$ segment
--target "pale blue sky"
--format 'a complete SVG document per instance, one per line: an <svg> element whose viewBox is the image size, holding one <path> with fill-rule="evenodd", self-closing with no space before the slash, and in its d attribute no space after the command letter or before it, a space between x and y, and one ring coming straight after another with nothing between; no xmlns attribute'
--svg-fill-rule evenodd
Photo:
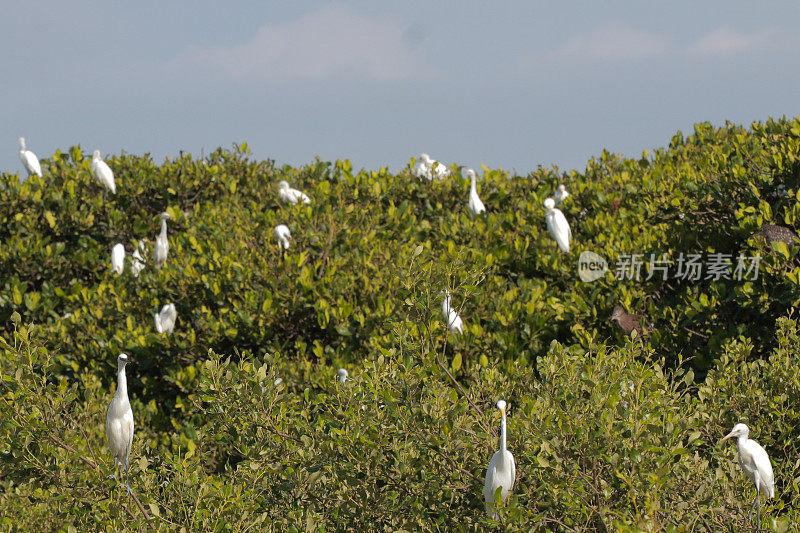
<svg viewBox="0 0 800 533"><path fill-rule="evenodd" d="M527 2L479 2L441 3L424 1L242 2L163 1L54 3L28 0L2 6L0 77L1 171L22 172L16 138L26 136L28 147L42 158L74 144L106 154L150 152L158 162L182 149L195 154L246 140L256 158L296 164L322 159L351 158L356 167L403 167L410 157L425 151L438 160L477 167L481 164L525 173L539 165L582 169L587 159L605 149L630 155L666 144L678 128L686 132L698 121L743 123L797 113L800 70L799 4L787 2Z"/></svg>

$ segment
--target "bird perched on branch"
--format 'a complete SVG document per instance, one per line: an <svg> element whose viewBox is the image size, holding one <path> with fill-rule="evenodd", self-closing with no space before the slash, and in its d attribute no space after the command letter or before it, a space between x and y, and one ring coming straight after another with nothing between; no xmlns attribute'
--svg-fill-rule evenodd
<svg viewBox="0 0 800 533"><path fill-rule="evenodd" d="M132 257L130 269L134 277L138 278L140 272L144 269L145 265L144 258L143 254L145 253L145 242L140 240L138 248L135 248L133 254L132 252Z"/></svg>
<svg viewBox="0 0 800 533"><path fill-rule="evenodd" d="M646 316L637 314L630 314L626 312L622 306L615 306L612 313L610 320L616 323L620 330L626 335L631 335L631 331L636 331L639 336L648 335L654 330L652 323L648 321Z"/></svg>
<svg viewBox="0 0 800 533"><path fill-rule="evenodd" d="M564 184L560 184L555 192L553 196L556 202L556 203L560 204L565 201L570 194L566 189Z"/></svg>
<svg viewBox="0 0 800 533"><path fill-rule="evenodd" d="M117 243L112 249L111 259L112 263L112 267L116 274L120 276L123 272L124 268L125 251L123 243Z"/></svg>
<svg viewBox="0 0 800 533"><path fill-rule="evenodd" d="M177 317L177 312L174 304L170 303L164 305L159 313L154 313L154 320L156 329L158 333L165 333L169 334L173 331Z"/></svg>
<svg viewBox="0 0 800 533"><path fill-rule="evenodd" d="M339 368L337 372L337 378L343 386L348 379L349 379L349 375L348 371L344 368Z"/></svg>
<svg viewBox="0 0 800 533"><path fill-rule="evenodd" d="M764 224L754 235L760 236L766 239L766 241L770 243L775 242L782 242L786 244L795 244L798 237L791 229L776 225Z"/></svg>
<svg viewBox="0 0 800 533"><path fill-rule="evenodd" d="M555 207L555 201L551 198L547 198L544 202L546 224L549 232L556 242L562 252L568 253L572 236L570 227L562 211Z"/></svg>
<svg viewBox="0 0 800 533"><path fill-rule="evenodd" d="M767 499L774 497L774 479L772 466L767 453L757 442L749 438L749 427L741 422L733 426L733 430L719 442L723 442L730 438L735 438L738 450L738 460L742 470L750 481L754 483L757 490L756 496L747 518L749 520L752 514L753 509L757 507L757 517L756 528L760 530L760 496L763 492Z"/></svg>
<svg viewBox="0 0 800 533"><path fill-rule="evenodd" d="M166 212L161 215L161 228L156 240L154 250L154 260L156 269L160 269L167 259L169 250L169 244L167 232L167 220L172 217Z"/></svg>
<svg viewBox="0 0 800 533"><path fill-rule="evenodd" d="M458 314L457 311L452 308L450 303L451 301L449 290L445 290L439 293L444 295L442 310L449 332L454 334L456 333L463 334L463 323L461 318Z"/></svg>
<svg viewBox="0 0 800 533"><path fill-rule="evenodd" d="M289 229L285 224L280 224L274 228L274 234L279 246L280 250L286 250L291 246L289 241L292 237Z"/></svg>
<svg viewBox="0 0 800 533"><path fill-rule="evenodd" d="M450 171L446 166L439 162L434 160L426 153L422 153L420 156L420 162L415 167L413 173L420 179L426 179L431 182L434 179L444 179L450 175Z"/></svg>
<svg viewBox="0 0 800 533"><path fill-rule="evenodd" d="M37 156L33 152L26 149L26 143L24 137L19 138L20 149L19 156L27 172L28 177L34 174L40 177L42 176L41 166Z"/></svg>
<svg viewBox="0 0 800 533"><path fill-rule="evenodd" d="M113 173L109 166L102 160L99 150L94 150L91 166L91 170L98 181L102 184L105 189L109 190L113 194L115 194L116 190L115 182Z"/></svg>
<svg viewBox="0 0 800 533"><path fill-rule="evenodd" d="M482 493L484 497L486 510L490 517L494 519L498 517L496 510L496 502L495 495L497 490L501 488L500 499L505 501L515 482L515 461L513 455L507 448L506 419L506 403L503 399L496 404L501 413L501 424L500 447L493 455L486 472L484 487Z"/></svg>
<svg viewBox="0 0 800 533"><path fill-rule="evenodd" d="M300 202L306 204L310 204L311 202L310 198L303 192L290 187L288 182L284 180L279 182L279 198L282 202L294 205Z"/></svg>
<svg viewBox="0 0 800 533"><path fill-rule="evenodd" d="M114 397L108 407L106 421L106 434L109 448L112 454L115 468L118 466L125 470L126 478L125 487L131 492L128 480L129 462L134 430L134 419L128 396L125 367L129 360L126 354L120 353L117 359L117 389ZM116 478L115 473L110 476Z"/></svg>
<svg viewBox="0 0 800 533"><path fill-rule="evenodd" d="M478 195L476 184L476 175L473 169L466 169L466 175L470 178L471 182L470 192L469 196L468 207L472 215L475 216L482 214L486 211L485 207Z"/></svg>

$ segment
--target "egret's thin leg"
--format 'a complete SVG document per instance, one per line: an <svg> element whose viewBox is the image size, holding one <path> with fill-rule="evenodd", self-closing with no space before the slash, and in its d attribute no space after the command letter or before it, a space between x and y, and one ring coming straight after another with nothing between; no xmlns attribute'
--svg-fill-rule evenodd
<svg viewBox="0 0 800 533"><path fill-rule="evenodd" d="M757 509L757 520L756 529L760 531L760 491L757 491L757 500L758 504Z"/></svg>
<svg viewBox="0 0 800 533"><path fill-rule="evenodd" d="M748 513L747 520L750 521L751 519L752 512L756 507L756 506L758 499L758 493L757 491L757 496L752 505L751 506L750 512Z"/></svg>

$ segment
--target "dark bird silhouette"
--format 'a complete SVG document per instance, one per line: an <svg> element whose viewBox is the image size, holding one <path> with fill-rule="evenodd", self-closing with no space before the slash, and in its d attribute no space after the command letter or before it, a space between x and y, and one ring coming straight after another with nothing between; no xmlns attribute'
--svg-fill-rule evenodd
<svg viewBox="0 0 800 533"><path fill-rule="evenodd" d="M653 326L644 315L632 314L627 313L622 306L616 306L613 311L610 320L617 323L620 330L626 335L631 335L631 332L635 330L640 336L644 335L648 335L654 330Z"/></svg>
<svg viewBox="0 0 800 533"><path fill-rule="evenodd" d="M753 235L759 235L766 239L768 243L775 242L783 242L787 244L794 244L798 237L791 229L784 227L775 225L765 224Z"/></svg>

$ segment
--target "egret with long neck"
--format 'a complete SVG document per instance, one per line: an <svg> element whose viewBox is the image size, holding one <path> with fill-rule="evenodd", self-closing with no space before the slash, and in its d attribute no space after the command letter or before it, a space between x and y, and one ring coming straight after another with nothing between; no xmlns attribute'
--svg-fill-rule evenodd
<svg viewBox="0 0 800 533"><path fill-rule="evenodd" d="M721 443L730 438L735 438L738 451L738 459L740 466L747 478L753 482L757 490L756 496L747 518L749 521L753 511L757 506L757 529L760 529L760 496L763 491L767 499L774 497L774 479L772 466L767 452L755 441L749 438L749 427L741 422L733 427L732 431L721 440Z"/></svg>
<svg viewBox="0 0 800 533"><path fill-rule="evenodd" d="M117 390L107 410L106 425L106 434L109 448L112 454L115 468L119 467L125 470L126 478L125 485L130 494L129 475L129 462L134 430L134 419L128 395L125 367L129 360L126 354L120 353L117 359ZM117 477L113 473L111 477Z"/></svg>
<svg viewBox="0 0 800 533"><path fill-rule="evenodd" d="M470 177L471 183L468 207L472 215L475 216L479 215L485 212L485 207L478 195L476 184L476 175L473 169L467 169L466 174Z"/></svg>
<svg viewBox="0 0 800 533"><path fill-rule="evenodd" d="M544 202L546 224L548 229L561 251L565 253L569 253L570 241L572 237L571 230L565 216L561 210L555 208L555 201L551 198L547 198Z"/></svg>
<svg viewBox="0 0 800 533"><path fill-rule="evenodd" d="M514 456L507 448L506 413L506 403L503 399L496 403L502 417L501 421L500 448L494 453L487 468L484 487L482 492L485 500L485 508L491 518L497 519L498 515L496 511L496 500L495 495L498 489L501 489L500 494L501 501L505 501L513 487L516 475Z"/></svg>
<svg viewBox="0 0 800 533"><path fill-rule="evenodd" d="M160 269L167 260L169 249L169 244L167 232L167 220L172 217L166 212L161 215L161 229L156 241L154 251L154 260L156 269Z"/></svg>
<svg viewBox="0 0 800 533"><path fill-rule="evenodd" d="M94 150L91 166L91 169L94 175L103 186L107 190L114 194L116 191L115 181L113 173L109 166L102 159L99 150Z"/></svg>
<svg viewBox="0 0 800 533"><path fill-rule="evenodd" d="M20 149L19 156L27 172L29 178L33 173L40 177L42 176L41 166L37 156L33 152L26 149L26 143L24 137L19 138Z"/></svg>

